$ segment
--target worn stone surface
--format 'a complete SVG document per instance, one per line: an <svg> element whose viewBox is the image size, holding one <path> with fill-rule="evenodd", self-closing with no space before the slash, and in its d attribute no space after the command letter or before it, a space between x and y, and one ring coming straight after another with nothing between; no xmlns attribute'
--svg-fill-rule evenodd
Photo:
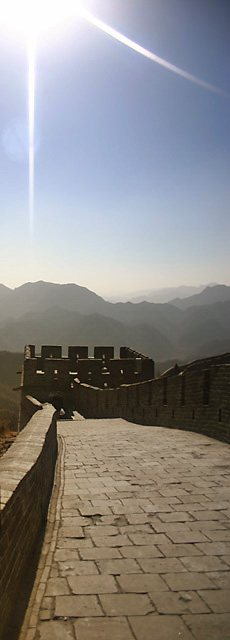
<svg viewBox="0 0 230 640"><path fill-rule="evenodd" d="M91 639L100 640L133 640L133 635L130 629L127 620L123 617L109 618L103 617L105 618L92 618L80 619L76 621L75 626L76 638L79 640L93 640Z"/></svg>
<svg viewBox="0 0 230 640"><path fill-rule="evenodd" d="M168 616L170 615L160 616L153 615L145 617L139 616L134 616L129 619L133 631L137 640L152 640L156 638L158 640L179 640L194 640L194 636L190 632L181 618L177 616Z"/></svg>
<svg viewBox="0 0 230 640"><path fill-rule="evenodd" d="M230 614L207 614L203 615L186 615L182 617L185 623L192 632L194 637L200 640L229 640L230 634Z"/></svg>
<svg viewBox="0 0 230 640"><path fill-rule="evenodd" d="M193 433L137 425L116 419L110 420L61 421L58 427L60 445L58 480L60 484L54 509L52 502L43 551L43 570L34 590L20 640L44 639L109 640L170 640L230 640L230 543L228 536L230 530L229 445Z"/></svg>

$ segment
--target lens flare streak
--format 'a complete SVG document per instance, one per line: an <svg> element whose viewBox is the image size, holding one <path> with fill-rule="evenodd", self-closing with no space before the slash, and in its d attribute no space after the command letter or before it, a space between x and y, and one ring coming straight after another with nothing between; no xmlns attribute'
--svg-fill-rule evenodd
<svg viewBox="0 0 230 640"><path fill-rule="evenodd" d="M34 0L33 6L29 5L31 10L26 24L30 27L27 31L28 49L28 109L29 131L29 223L31 236L33 234L34 218L34 153L35 149L34 136L35 108L35 61L36 35L39 28L39 21L36 23L39 13L33 14L33 9L36 4ZM83 8L81 3L74 1L74 9L72 0L70 3L72 8L72 15L80 17L106 34L141 55L158 64L172 72L208 90L222 95L226 95L222 90L170 63L127 37L99 19Z"/></svg>
<svg viewBox="0 0 230 640"><path fill-rule="evenodd" d="M202 87L218 94L225 95L223 91L216 87L189 73L158 56L122 34L105 23L98 19L89 12L82 9L81 12L81 16L90 23L105 33L121 43L145 57L184 78Z"/></svg>
<svg viewBox="0 0 230 640"><path fill-rule="evenodd" d="M35 37L32 31L28 37L28 108L29 130L29 215L30 233L33 234L34 212L34 130L35 108Z"/></svg>

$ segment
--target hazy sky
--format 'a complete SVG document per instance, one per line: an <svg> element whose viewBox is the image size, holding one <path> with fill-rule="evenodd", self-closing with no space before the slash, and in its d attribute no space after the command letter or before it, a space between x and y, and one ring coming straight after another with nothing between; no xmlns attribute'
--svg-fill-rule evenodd
<svg viewBox="0 0 230 640"><path fill-rule="evenodd" d="M230 284L230 186L230 165L229 96L215 93L196 85L149 60L110 37L79 17L41 33L37 47L35 77L35 199L33 234L29 224L27 131L28 127L28 68L27 45L23 35L2 27L0 41L0 211L1 220L0 251L1 262L0 282L12 287L39 279L60 282L75 282L100 293L212 282ZM229 53L230 0L90 0L84 4L94 15L139 44L177 66L230 94Z"/></svg>

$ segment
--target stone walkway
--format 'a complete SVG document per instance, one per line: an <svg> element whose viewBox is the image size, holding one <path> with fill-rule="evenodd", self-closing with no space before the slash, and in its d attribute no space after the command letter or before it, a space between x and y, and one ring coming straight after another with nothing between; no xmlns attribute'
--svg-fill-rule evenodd
<svg viewBox="0 0 230 640"><path fill-rule="evenodd" d="M34 588L19 640L177 640L230 640L230 480L229 445L189 432L136 425L118 419L63 421L58 424L60 452L46 535Z"/></svg>

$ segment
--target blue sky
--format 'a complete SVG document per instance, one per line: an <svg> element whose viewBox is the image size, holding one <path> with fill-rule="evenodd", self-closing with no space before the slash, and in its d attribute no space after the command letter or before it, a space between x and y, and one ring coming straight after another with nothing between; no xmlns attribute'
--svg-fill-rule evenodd
<svg viewBox="0 0 230 640"><path fill-rule="evenodd" d="M3 30L0 42L0 208L1 223L0 246L1 265L0 282L12 287L31 281L42 279L57 282L75 282L102 294L178 285L214 282L230 284L230 265L229 250L230 228L229 202L230 151L229 110L230 105L229 48L230 3L226 0L92 0L84 4L94 15L141 45L175 65L221 89L224 95L212 92L188 81L154 63L116 41L79 17L41 33L36 53L35 98L35 198L33 234L29 227L27 130L28 122L28 66L26 42L22 34Z"/></svg>

